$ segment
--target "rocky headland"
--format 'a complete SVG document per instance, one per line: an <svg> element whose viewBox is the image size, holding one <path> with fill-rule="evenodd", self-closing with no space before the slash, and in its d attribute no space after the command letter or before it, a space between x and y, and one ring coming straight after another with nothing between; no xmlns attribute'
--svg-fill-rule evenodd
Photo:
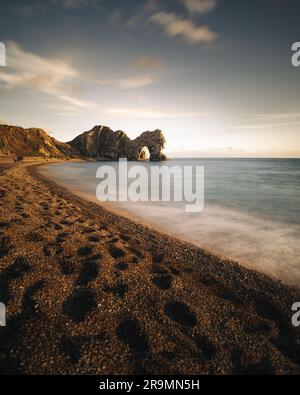
<svg viewBox="0 0 300 395"><path fill-rule="evenodd" d="M154 161L167 160L166 156L163 152L166 141L162 131L158 130L145 132L132 141L123 131L114 131L105 126L96 126L91 130L81 134L68 143L60 142L46 133L43 129L33 128L25 129L21 127L6 125L0 125L0 155L5 156L22 157L29 156L47 158L78 158L98 160L117 160L120 158L126 158L129 160L142 160L146 159L146 148L148 148L150 155L149 159Z"/></svg>

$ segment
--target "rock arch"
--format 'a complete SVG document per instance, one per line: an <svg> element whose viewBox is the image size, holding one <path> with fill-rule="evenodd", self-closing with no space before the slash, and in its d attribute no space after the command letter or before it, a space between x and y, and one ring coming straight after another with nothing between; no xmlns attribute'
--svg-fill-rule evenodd
<svg viewBox="0 0 300 395"><path fill-rule="evenodd" d="M144 147L147 147L149 151L151 161L159 161L166 160L167 158L163 151L166 141L161 130L149 131L143 133L138 137L132 141L123 131L113 131L109 128L104 126L95 126L92 130L84 133L73 140L69 144L79 152L82 156L92 158L99 160L117 160L120 158L126 158L129 160L139 160L141 152Z"/></svg>
<svg viewBox="0 0 300 395"><path fill-rule="evenodd" d="M139 151L144 148L142 147L147 147L149 151L150 155L150 160L152 161L156 161L167 160L166 156L163 152L164 146L165 148L166 141L163 134L161 130L156 130L152 132L148 131L143 133L138 137L134 140L133 139L132 143L137 146L138 151Z"/></svg>

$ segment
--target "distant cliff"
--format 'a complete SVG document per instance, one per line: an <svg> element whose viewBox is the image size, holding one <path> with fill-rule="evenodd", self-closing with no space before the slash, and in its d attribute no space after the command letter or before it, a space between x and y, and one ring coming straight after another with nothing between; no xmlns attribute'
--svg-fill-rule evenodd
<svg viewBox="0 0 300 395"><path fill-rule="evenodd" d="M163 134L159 129L152 132L144 132L133 141L122 131L113 132L110 128L103 126L96 126L91 130L80 135L68 143L62 143L47 134L44 130L35 128L23 129L25 128L6 125L0 125L0 155L19 156L38 156L48 158L64 158L77 157L100 160L117 160L120 158L126 158L129 160L141 160L145 159L145 146L150 151L150 160L158 161L167 159L163 151L165 144L165 139Z"/></svg>
<svg viewBox="0 0 300 395"><path fill-rule="evenodd" d="M64 158L76 156L74 149L68 144L59 142L59 141L51 137L42 129L34 128L25 129L20 127L5 125L0 125L0 155L19 156L39 156L47 158Z"/></svg>
<svg viewBox="0 0 300 395"><path fill-rule="evenodd" d="M93 158L97 160L102 160L106 159L111 160L117 160L120 158L126 158L129 160L141 160L145 159L145 146L150 151L150 160L156 161L165 160L167 159L163 151L166 142L163 134L159 129L152 132L144 132L134 140L132 140L122 131L112 131L109 127L101 126L96 126L91 130L80 135L68 144L71 146L83 156Z"/></svg>

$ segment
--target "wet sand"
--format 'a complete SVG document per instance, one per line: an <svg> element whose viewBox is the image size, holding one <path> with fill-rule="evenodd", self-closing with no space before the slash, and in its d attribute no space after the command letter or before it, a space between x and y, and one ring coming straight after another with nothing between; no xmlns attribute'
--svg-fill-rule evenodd
<svg viewBox="0 0 300 395"><path fill-rule="evenodd" d="M291 326L292 304L300 300L300 291L286 286L265 276L209 254L199 248L112 213L100 206L82 199L38 174L34 165L24 163L8 169L0 174L0 301L7 305L7 326L0 328L0 373L43 374L247 374L257 373L278 374L300 374L300 330Z"/></svg>

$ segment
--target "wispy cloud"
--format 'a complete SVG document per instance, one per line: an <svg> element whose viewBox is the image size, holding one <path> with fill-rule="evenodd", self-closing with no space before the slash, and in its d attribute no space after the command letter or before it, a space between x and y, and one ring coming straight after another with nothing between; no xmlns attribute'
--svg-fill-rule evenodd
<svg viewBox="0 0 300 395"><path fill-rule="evenodd" d="M115 117L124 118L150 118L154 119L169 118L190 118L207 117L208 115L207 113L191 112L185 112L179 113L181 112L164 111L156 109L146 108L118 108L110 107L112 108L107 108L101 109L106 113Z"/></svg>
<svg viewBox="0 0 300 395"><path fill-rule="evenodd" d="M206 13L214 9L217 5L217 1L215 0L180 0L185 6L191 14L198 13L196 14Z"/></svg>
<svg viewBox="0 0 300 395"><path fill-rule="evenodd" d="M167 117L165 116L167 115L160 111L156 110L143 109L129 108L105 108L103 109L106 114L121 118L162 118Z"/></svg>
<svg viewBox="0 0 300 395"><path fill-rule="evenodd" d="M93 103L81 100L73 87L72 82L80 78L80 73L68 62L56 59L49 59L24 50L17 43L11 42L7 46L7 68L0 72L0 85L6 89L19 88L28 88L40 92L52 95L77 107L88 108L94 107Z"/></svg>
<svg viewBox="0 0 300 395"><path fill-rule="evenodd" d="M276 123L256 124L251 124L237 125L231 126L227 129L234 130L251 130L270 129L274 128L285 127L300 126L300 121L296 122L288 122Z"/></svg>
<svg viewBox="0 0 300 395"><path fill-rule="evenodd" d="M245 117L252 118L259 120L284 120L288 119L289 120L297 118L300 118L300 113L256 113L258 114L245 115Z"/></svg>
<svg viewBox="0 0 300 395"><path fill-rule="evenodd" d="M150 17L148 16L162 9L162 7L167 3L165 2L154 0L149 0L145 2L141 2L141 4L130 17L125 23L125 26L130 28L134 28L138 25L144 25L145 21Z"/></svg>
<svg viewBox="0 0 300 395"><path fill-rule="evenodd" d="M159 59L155 57L145 55L140 57L134 62L133 66L138 69L141 70L152 70L157 71L162 69L164 65L164 63Z"/></svg>
<svg viewBox="0 0 300 395"><path fill-rule="evenodd" d="M111 20L117 22L118 24L122 23L122 18L125 27L134 28L138 27L142 29L148 26L148 22L155 23L161 26L169 37L174 37L178 36L183 38L187 42L191 44L196 44L202 42L212 42L219 36L209 26L199 25L194 21L194 15L204 14L214 9L218 4L217 0L176 0L177 5L182 4L187 11L189 15L179 14L179 10L174 12L174 7L173 7L175 0L171 1L149 0L150 1L143 2L132 14L128 20L124 21L126 14L125 10L118 9L113 12L111 16Z"/></svg>
<svg viewBox="0 0 300 395"><path fill-rule="evenodd" d="M62 112L57 114L62 117L74 117L78 115L78 113L76 112L71 113L73 112Z"/></svg>
<svg viewBox="0 0 300 395"><path fill-rule="evenodd" d="M118 78L99 80L91 80L95 83L106 86L110 86L118 88L124 90L130 90L142 88L146 87L154 83L155 80L153 76L149 75L134 75L136 76L122 78Z"/></svg>
<svg viewBox="0 0 300 395"><path fill-rule="evenodd" d="M117 80L116 85L122 89L135 89L145 87L151 85L154 81L153 77L145 75L146 76L140 75L142 76L136 76L128 78Z"/></svg>
<svg viewBox="0 0 300 395"><path fill-rule="evenodd" d="M162 26L166 34L171 37L181 36L184 40L191 44L196 44L200 42L211 42L217 39L217 34L210 29L209 27L205 26L196 26L191 20L182 18L177 16L176 14L163 12L159 12L150 17L150 21L154 22Z"/></svg>
<svg viewBox="0 0 300 395"><path fill-rule="evenodd" d="M227 128L230 130L251 130L270 129L274 128L300 126L300 113L259 113L257 114L248 114L240 115L239 118L247 119L246 120L247 123L232 125Z"/></svg>

